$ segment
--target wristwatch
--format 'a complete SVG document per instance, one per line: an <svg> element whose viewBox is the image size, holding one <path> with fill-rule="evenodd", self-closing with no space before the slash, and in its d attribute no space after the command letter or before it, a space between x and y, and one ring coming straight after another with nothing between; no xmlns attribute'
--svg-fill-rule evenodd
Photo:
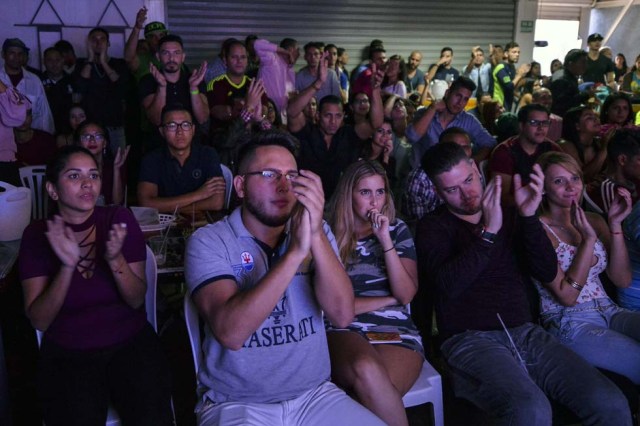
<svg viewBox="0 0 640 426"><path fill-rule="evenodd" d="M488 242L494 244L497 238L497 234L486 231L484 227L483 227L480 233L480 238Z"/></svg>

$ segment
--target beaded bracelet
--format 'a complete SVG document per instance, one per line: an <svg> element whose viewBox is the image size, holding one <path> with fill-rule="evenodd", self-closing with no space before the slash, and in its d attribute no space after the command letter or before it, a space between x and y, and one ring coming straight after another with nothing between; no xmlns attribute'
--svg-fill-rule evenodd
<svg viewBox="0 0 640 426"><path fill-rule="evenodd" d="M584 286L579 284L575 281L571 279L572 278L567 275L565 275L565 279L568 284L572 287L580 292L583 290Z"/></svg>

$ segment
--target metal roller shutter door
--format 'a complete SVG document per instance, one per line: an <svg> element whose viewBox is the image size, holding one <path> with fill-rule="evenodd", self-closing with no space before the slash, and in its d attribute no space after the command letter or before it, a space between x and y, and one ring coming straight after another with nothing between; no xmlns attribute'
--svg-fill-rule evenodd
<svg viewBox="0 0 640 426"><path fill-rule="evenodd" d="M374 38L383 39L388 55L399 53L405 57L413 50L421 50L424 56L422 70L438 57L441 47L449 46L454 49L454 66L459 69L467 64L471 46L480 45L486 49L489 43L504 44L512 39L514 34L515 6L514 0L458 1L430 1L408 0L400 1L378 0L273 1L245 0L228 1L196 0L166 0L168 25L172 33L181 35L185 42L188 63L192 65L212 58L218 53L221 41L229 37L242 38L252 33L277 43L284 37L294 37L302 45L309 41L322 41L346 48L351 58L348 68L354 68L359 62L363 48ZM298 62L298 67L304 66L302 58Z"/></svg>

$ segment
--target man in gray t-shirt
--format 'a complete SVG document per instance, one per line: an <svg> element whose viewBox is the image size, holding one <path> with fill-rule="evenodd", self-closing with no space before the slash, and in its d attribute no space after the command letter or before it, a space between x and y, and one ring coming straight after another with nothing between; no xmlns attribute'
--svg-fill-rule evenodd
<svg viewBox="0 0 640 426"><path fill-rule="evenodd" d="M188 242L185 266L186 279L190 294L206 324L203 348L205 361L198 375L199 404L197 408L199 425L236 424L364 424L381 425L381 421L330 382L330 362L322 318L323 312L332 323L346 326L354 318L354 297L349 279L336 254L336 243L330 229L322 220L324 198L320 177L308 171L298 171L293 152L292 137L284 133L260 134L240 152L239 175L234 178L234 187L243 204L222 221L196 231Z"/></svg>

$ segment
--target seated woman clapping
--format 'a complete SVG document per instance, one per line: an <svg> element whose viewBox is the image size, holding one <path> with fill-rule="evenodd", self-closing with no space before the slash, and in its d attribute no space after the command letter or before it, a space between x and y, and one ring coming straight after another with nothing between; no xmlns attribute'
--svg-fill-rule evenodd
<svg viewBox="0 0 640 426"><path fill-rule="evenodd" d="M355 309L356 317L348 329L337 329L328 325L328 337L332 367L332 380L352 394L365 406L390 425L407 425L407 420L401 397L411 388L419 375L423 362L423 350L419 333L412 321L406 305L411 301L417 290L417 273L415 248L409 229L401 220L395 218L395 211L387 177L383 168L377 161L361 160L349 166L341 178L330 205L330 223L335 234L341 258L351 279L355 294Z"/></svg>
<svg viewBox="0 0 640 426"><path fill-rule="evenodd" d="M147 425L172 425L169 367L155 332L147 321L144 309L146 286L145 272L146 250L142 233L132 214L121 206L95 207L102 183L97 164L90 152L79 146L65 146L46 167L46 190L57 207L57 214L48 220L34 222L24 230L19 257L19 269L24 295L26 314L35 328L44 332L41 345L37 389L46 425L104 425L109 401L113 404L124 424Z"/></svg>
<svg viewBox="0 0 640 426"><path fill-rule="evenodd" d="M540 218L555 249L558 259L558 269L555 281L548 283L536 283L540 296L541 318L546 329L559 338L561 342L583 357L593 365L626 376L636 384L640 384L640 313L629 311L619 307L607 296L599 275L604 271L615 286L628 287L631 281L631 268L622 230L622 222L631 210L631 197L626 189L619 187L608 213L608 222L596 214L584 212L580 206L583 190L582 172L577 162L566 153L551 152L542 155L538 161L545 175L544 187L543 210Z"/></svg>

